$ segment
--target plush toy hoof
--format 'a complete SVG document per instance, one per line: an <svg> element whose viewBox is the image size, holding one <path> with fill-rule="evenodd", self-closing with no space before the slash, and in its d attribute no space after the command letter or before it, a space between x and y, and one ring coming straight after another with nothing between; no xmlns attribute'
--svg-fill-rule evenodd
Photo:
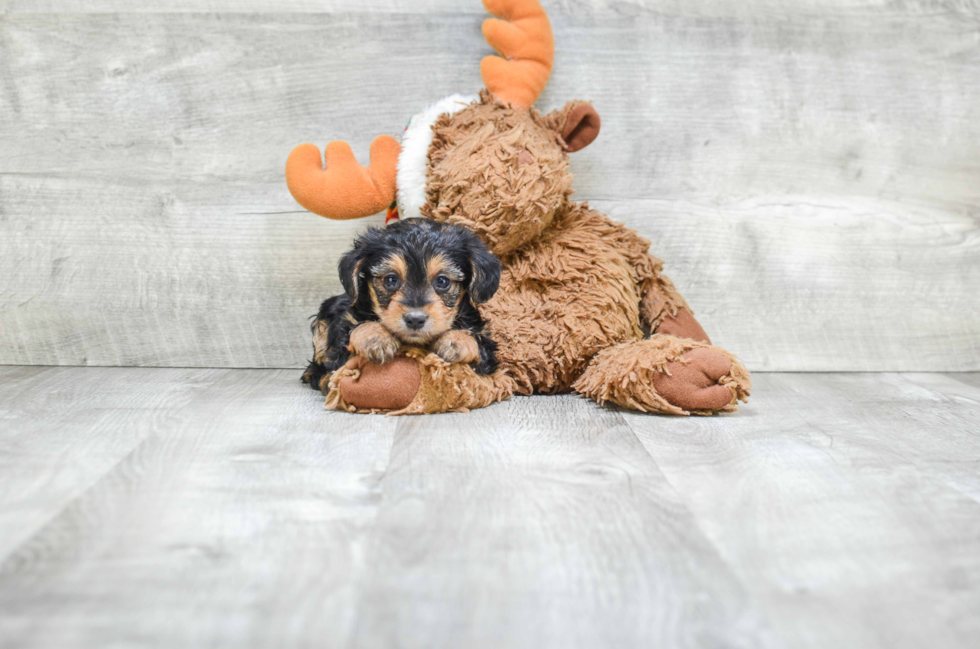
<svg viewBox="0 0 980 649"><path fill-rule="evenodd" d="M735 395L727 385L719 383L720 379L730 373L733 364L729 357L711 348L695 348L684 353L682 361L673 361L666 364L667 372L658 372L653 375L653 384L658 393L671 404L687 411L721 410L733 403Z"/></svg>
<svg viewBox="0 0 980 649"><path fill-rule="evenodd" d="M407 407L418 393L421 383L421 377L418 362L413 358L401 356L384 365L379 365L368 362L361 357L352 358L346 367L360 369L360 374L355 376L344 376L339 383L340 395L344 401L360 410L399 410Z"/></svg>

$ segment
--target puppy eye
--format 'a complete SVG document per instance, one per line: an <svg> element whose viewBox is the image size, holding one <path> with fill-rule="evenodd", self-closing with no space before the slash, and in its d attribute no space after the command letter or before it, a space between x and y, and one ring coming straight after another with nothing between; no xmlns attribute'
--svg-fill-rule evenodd
<svg viewBox="0 0 980 649"><path fill-rule="evenodd" d="M385 275L382 281L383 285L386 289L393 289L398 286L400 281L397 275L391 273L386 275Z"/></svg>
<svg viewBox="0 0 980 649"><path fill-rule="evenodd" d="M451 284L451 280L447 276L443 275L439 275L433 280L433 285L436 290L445 290L449 288Z"/></svg>

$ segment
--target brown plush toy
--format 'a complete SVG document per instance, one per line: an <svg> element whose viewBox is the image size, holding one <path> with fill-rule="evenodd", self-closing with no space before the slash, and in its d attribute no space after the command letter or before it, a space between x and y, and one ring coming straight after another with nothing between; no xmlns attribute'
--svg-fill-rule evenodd
<svg viewBox="0 0 980 649"><path fill-rule="evenodd" d="M750 375L732 354L712 344L682 297L662 271L662 262L648 254L649 241L584 204L572 202L568 154L589 145L598 135L601 120L590 103L575 101L544 116L532 107L550 76L554 47L549 21L537 0L484 0L485 9L501 19L488 19L483 26L484 37L503 57L487 56L480 67L486 88L477 96L449 96L412 119L400 145L386 135L374 140L369 168L359 166L345 142L328 145L324 171L317 148L308 144L294 149L287 164L287 181L294 196L304 207L329 218L354 218L380 212L395 198L401 218L424 217L469 226L500 256L504 268L498 293L479 308L497 342L500 370L491 376L479 376L466 365L449 365L437 357L412 348L385 366L374 365L357 356L321 384L329 406L345 410L408 413L439 412L485 406L513 394L576 392L594 399L646 412L699 415L733 410L749 396Z"/></svg>

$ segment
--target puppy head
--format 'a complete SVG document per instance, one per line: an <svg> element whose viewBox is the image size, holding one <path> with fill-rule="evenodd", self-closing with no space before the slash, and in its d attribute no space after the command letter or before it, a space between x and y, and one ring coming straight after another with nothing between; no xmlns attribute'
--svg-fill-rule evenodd
<svg viewBox="0 0 980 649"><path fill-rule="evenodd" d="M501 269L499 261L473 233L464 227L422 219L407 219L385 227L370 230L356 240L354 247L340 262L341 281L354 304L375 314L382 325L403 342L424 346L451 329L464 301L476 304L488 301L498 289Z"/></svg>

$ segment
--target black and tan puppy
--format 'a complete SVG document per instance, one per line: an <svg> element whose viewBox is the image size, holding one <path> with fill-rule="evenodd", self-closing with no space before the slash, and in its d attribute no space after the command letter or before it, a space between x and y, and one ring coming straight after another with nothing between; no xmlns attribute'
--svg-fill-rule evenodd
<svg viewBox="0 0 980 649"><path fill-rule="evenodd" d="M464 227L420 218L398 221L387 227L371 229L356 239L353 248L339 262L340 277L346 293L325 300L312 326L314 358L303 375L303 381L320 390L322 379L346 363L352 354L360 355L375 363L384 364L393 359L403 344L427 348L449 363L471 363L478 374L492 373L496 368L496 345L485 333L485 323L474 305L488 301L498 289L501 269L500 262L472 232Z"/></svg>

